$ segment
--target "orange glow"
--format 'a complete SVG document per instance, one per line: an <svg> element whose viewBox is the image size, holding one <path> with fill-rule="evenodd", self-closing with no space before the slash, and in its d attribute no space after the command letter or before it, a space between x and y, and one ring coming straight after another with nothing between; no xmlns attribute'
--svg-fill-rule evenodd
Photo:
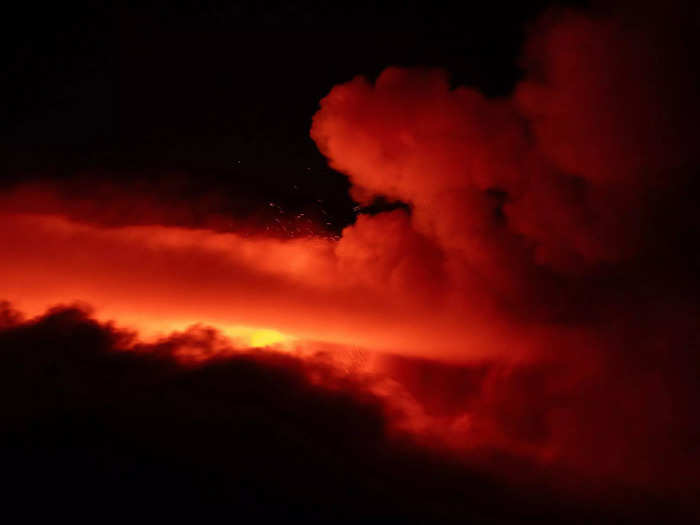
<svg viewBox="0 0 700 525"><path fill-rule="evenodd" d="M29 314L37 315L53 304L89 303L99 320L113 320L148 335L183 329L193 324L205 324L236 335L243 334L250 344L261 345L291 337L355 345L378 350L405 352L431 356L464 360L501 353L510 338L508 329L495 329L498 320L487 321L488 310L469 312L470 320L465 320L465 305L448 295L440 298L431 291L413 290L412 281L377 280L374 269L362 261L366 256L355 234L374 225L359 222L339 241L317 238L283 240L160 226L104 227L84 224L55 215L25 214L2 214L4 226L0 233L0 244L9 247L8 256L0 261L0 289L5 297ZM424 304L425 292L433 295L436 303ZM267 331L256 334L239 332L250 330L246 327Z"/></svg>
<svg viewBox="0 0 700 525"><path fill-rule="evenodd" d="M274 329L237 325L231 325L208 323L207 327L215 328L221 335L231 341L231 343L241 347L260 348L273 346L279 349L287 348L297 340L294 336L282 333ZM166 337L174 332L186 332L194 327L203 326L202 322L193 320L180 322L152 322L147 319L133 319L128 321L128 325L137 331L142 340L151 341ZM117 319L123 322L130 317L121 318L107 315L105 319Z"/></svg>

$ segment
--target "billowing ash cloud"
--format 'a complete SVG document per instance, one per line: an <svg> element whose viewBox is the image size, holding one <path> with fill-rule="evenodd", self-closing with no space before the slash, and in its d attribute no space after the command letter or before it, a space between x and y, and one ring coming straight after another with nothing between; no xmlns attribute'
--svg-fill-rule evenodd
<svg viewBox="0 0 700 525"><path fill-rule="evenodd" d="M315 117L311 135L334 167L350 176L355 197L362 201L380 195L408 202L412 207L412 229L433 241L437 249L459 260L461 268L469 267L469 273L494 280L493 286L506 286L509 279L529 262L559 270L575 270L632 256L639 247L639 231L649 191L661 191L679 182L678 170L698 160L694 135L697 114L695 84L667 63L668 57L654 46L660 46L676 62L683 58L664 34L647 34L647 26L637 27L634 20L599 19L567 12L545 16L533 31L523 60L527 73L510 98L488 99L472 87L452 87L445 71L388 68L372 83L361 77L331 90Z"/></svg>
<svg viewBox="0 0 700 525"><path fill-rule="evenodd" d="M333 167L349 176L354 197L363 202L380 196L408 203L411 215L370 217L345 230L341 244L368 238L352 248L365 267L377 267L402 288L407 297L418 297L428 281L449 315L456 314L475 333L495 342L482 325L505 320L512 330L507 344L511 358L531 342L528 354L536 363L511 367L491 375L479 398L488 408L486 422L480 420L480 407L469 411L467 440L498 419L495 427L483 430L487 443L518 436L506 449L537 443L540 456L563 454L581 467L679 484L693 483L688 464L697 464L698 454L680 443L690 443L697 430L691 414L698 397L688 366L696 357L697 282L688 259L692 249L678 250L679 240L697 242L698 213L678 190L692 192L697 171L697 81L688 47L692 44L679 11L657 13L653 28L648 21L654 10L639 13L624 11L608 16L551 11L535 25L524 52L525 76L508 98L487 98L473 88L451 86L445 71L388 68L373 83L361 76L332 90L313 119L312 136ZM372 239L413 239L406 247L391 242L379 256ZM679 218L677 206L688 211Z"/></svg>
<svg viewBox="0 0 700 525"><path fill-rule="evenodd" d="M524 77L508 97L490 99L472 88L452 86L445 71L389 68L373 81L359 77L330 91L314 117L311 135L333 167L349 176L354 198L367 203L379 196L404 202L409 209L361 216L337 238L316 237L291 239L154 224L154 220L124 223L92 220L106 210L81 211L70 199L40 199L34 191L6 195L0 232L0 293L33 315L58 302L81 300L93 305L100 320L111 319L142 332L165 331L201 321L223 330L236 323L273 329L296 336L302 347L309 339L344 348L352 344L374 353L372 390L398 411L386 424L411 431L414 439L460 458L480 458L503 476L517 476L494 459L503 454L569 473L574 481L595 480L604 488L619 483L690 502L698 488L698 427L695 415L698 400L698 249L700 218L696 208L698 82L690 60L694 41L681 11L645 9L591 14L551 11L534 26L523 54ZM127 209L129 195L120 195L114 209Z"/></svg>

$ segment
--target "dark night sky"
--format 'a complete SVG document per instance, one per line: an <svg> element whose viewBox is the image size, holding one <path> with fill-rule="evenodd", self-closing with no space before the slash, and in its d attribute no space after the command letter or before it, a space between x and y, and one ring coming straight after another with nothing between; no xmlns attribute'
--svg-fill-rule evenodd
<svg viewBox="0 0 700 525"><path fill-rule="evenodd" d="M23 11L7 18L12 24L13 56L2 83L8 90L2 123L3 175L10 181L35 177L70 179L81 173L127 185L137 180L159 193L176 183L192 194L214 192L224 196L223 211L234 216L249 215L267 201L275 201L291 211L322 208L335 231L353 219L345 177L330 170L308 134L311 119L321 98L335 85L361 74L373 78L388 65L440 67L448 69L455 85L474 85L489 95L507 94L519 77L518 52L528 23L551 2L536 1L511 5L506 2L474 2L460 9L409 2L336 2L320 7L316 2L276 3L157 3L138 8L64 7L23 6Z"/></svg>

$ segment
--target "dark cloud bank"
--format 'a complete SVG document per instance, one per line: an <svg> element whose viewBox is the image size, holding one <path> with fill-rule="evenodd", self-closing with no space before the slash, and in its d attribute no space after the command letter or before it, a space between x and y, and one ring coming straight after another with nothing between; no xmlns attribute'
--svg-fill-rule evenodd
<svg viewBox="0 0 700 525"><path fill-rule="evenodd" d="M92 320L86 312L75 308L56 308L40 318L25 320L6 305L0 316L0 408L3 422L2 453L5 503L27 516L63 516L100 521L115 517L134 519L213 518L229 521L256 519L464 521L478 523L516 523L533 517L546 522L589 523L600 520L677 518L675 508L621 492L603 504L592 505L558 492L534 466L506 458L498 460L511 477L527 478L529 485L505 484L493 477L421 446L389 429L389 418L382 401L351 378L339 376L320 361L304 360L267 351L242 350L230 356L186 365L173 358L182 348L212 349L215 334L208 332L174 335L156 344L141 344L130 334Z"/></svg>

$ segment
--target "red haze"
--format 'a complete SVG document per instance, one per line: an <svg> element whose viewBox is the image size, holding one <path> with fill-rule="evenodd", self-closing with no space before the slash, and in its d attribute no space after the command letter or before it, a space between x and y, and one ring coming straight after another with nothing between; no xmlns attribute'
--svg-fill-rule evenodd
<svg viewBox="0 0 700 525"><path fill-rule="evenodd" d="M52 195L20 190L5 197L10 203L1 214L0 294L30 314L40 314L49 304L82 301L93 306L98 320L113 319L148 336L201 323L226 332L240 326L274 330L295 337L299 346L371 350L371 389L397 407L392 423L433 445L473 458L500 451L574 473L572 477L628 483L662 492L674 489L687 499L697 487L696 409L697 329L696 285L673 235L698 220L671 211L688 203L677 197L691 182L696 153L689 138L698 114L682 67L665 76L669 83L658 87L664 49L679 63L675 40L658 28L650 33L623 20L563 12L546 15L534 29L522 59L527 72L510 97L489 99L471 87L452 87L443 71L388 68L373 82L361 77L333 88L314 117L311 135L332 166L350 177L353 196L362 203L379 196L408 203L410 209L361 216L336 240L323 237L284 239L179 226L94 220L101 210L86 211ZM124 208L139 196L122 195L114 206Z"/></svg>

